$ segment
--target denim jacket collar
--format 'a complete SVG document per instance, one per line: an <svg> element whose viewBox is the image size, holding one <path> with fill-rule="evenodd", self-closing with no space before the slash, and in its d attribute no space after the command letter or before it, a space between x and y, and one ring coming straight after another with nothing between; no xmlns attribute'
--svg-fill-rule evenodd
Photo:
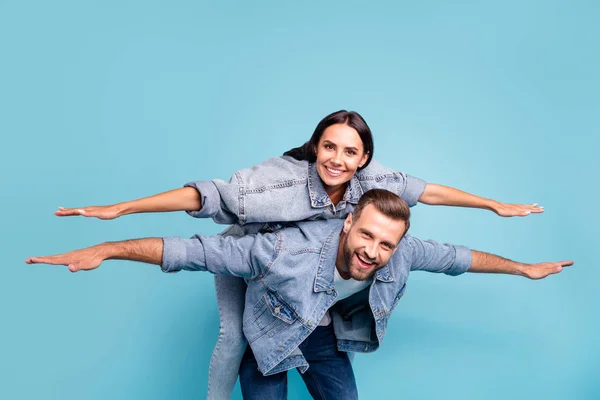
<svg viewBox="0 0 600 400"><path fill-rule="evenodd" d="M336 265L338 250L340 239L340 231L336 229L332 231L324 242L321 251L314 286L314 292L330 291L334 289L334 269ZM386 265L377 271L375 275L376 280L383 282L393 282L394 280L390 268Z"/></svg>
<svg viewBox="0 0 600 400"><path fill-rule="evenodd" d="M331 205L331 201L324 187L323 182L317 172L316 163L308 163L308 187L312 208L319 208ZM363 193L363 190L359 182L358 178L354 175L349 182L343 200L354 205L357 204Z"/></svg>

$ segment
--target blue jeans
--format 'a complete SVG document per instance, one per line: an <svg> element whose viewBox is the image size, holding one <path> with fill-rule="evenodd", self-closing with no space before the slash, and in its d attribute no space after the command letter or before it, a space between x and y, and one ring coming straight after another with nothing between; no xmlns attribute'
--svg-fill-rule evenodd
<svg viewBox="0 0 600 400"><path fill-rule="evenodd" d="M209 367L208 387L207 400L223 400L230 399L238 374L239 366L247 346L247 341L242 330L243 313L245 302L246 283L243 279L226 275L215 275L215 284L220 320L220 329L217 343L213 351Z"/></svg>
<svg viewBox="0 0 600 400"><path fill-rule="evenodd" d="M314 399L325 400L349 400L358 399L358 394L354 374L348 354L337 350L337 344L332 325L324 326L319 326L299 347L309 364L309 368L301 376L305 383L309 392ZM245 400L287 400L287 371L271 375L265 376L257 369L257 364L250 347L248 345L239 370L242 393Z"/></svg>

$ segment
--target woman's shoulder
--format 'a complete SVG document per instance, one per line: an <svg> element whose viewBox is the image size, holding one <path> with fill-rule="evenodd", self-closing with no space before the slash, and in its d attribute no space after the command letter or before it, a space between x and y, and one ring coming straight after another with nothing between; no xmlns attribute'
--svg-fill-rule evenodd
<svg viewBox="0 0 600 400"><path fill-rule="evenodd" d="M297 160L288 156L278 156L266 160L249 168L241 170L236 173L237 177L245 183L259 183L278 182L290 180L303 180L307 178L308 170L308 162Z"/></svg>
<svg viewBox="0 0 600 400"><path fill-rule="evenodd" d="M361 170L356 173L357 178L360 180L367 179L371 179L374 177L378 177L393 176L400 173L393 169L384 166L376 160L373 159L368 166Z"/></svg>

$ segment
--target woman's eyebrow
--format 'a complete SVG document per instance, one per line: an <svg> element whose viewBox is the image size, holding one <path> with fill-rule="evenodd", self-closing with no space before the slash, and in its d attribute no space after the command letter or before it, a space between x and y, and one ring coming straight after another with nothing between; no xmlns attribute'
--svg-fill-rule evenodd
<svg viewBox="0 0 600 400"><path fill-rule="evenodd" d="M329 144L333 145L337 147L338 145L335 143L327 139L323 141L323 144ZM358 148L357 148L353 146L346 146L345 149L349 149L353 150L358 151Z"/></svg>

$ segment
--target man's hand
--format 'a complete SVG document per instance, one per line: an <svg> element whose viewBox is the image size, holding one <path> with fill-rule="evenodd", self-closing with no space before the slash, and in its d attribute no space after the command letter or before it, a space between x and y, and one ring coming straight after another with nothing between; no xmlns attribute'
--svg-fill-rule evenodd
<svg viewBox="0 0 600 400"><path fill-rule="evenodd" d="M542 279L552 274L560 273L564 269L562 267L571 266L575 263L571 260L566 261L554 262L546 262L534 264L523 264L521 268L521 274L526 277L533 280Z"/></svg>
<svg viewBox="0 0 600 400"><path fill-rule="evenodd" d="M76 272L82 270L91 270L97 268L107 257L102 245L101 245L91 247L62 254L49 256L31 257L24 261L28 264L38 264L65 265L72 272Z"/></svg>
<svg viewBox="0 0 600 400"><path fill-rule="evenodd" d="M94 206L79 208L70 208L58 207L58 210L54 212L54 215L59 216L74 216L95 217L104 220L109 220L114 219L120 216L119 208L115 205L109 205L107 206Z"/></svg>
<svg viewBox="0 0 600 400"><path fill-rule="evenodd" d="M496 214L503 217L524 216L530 215L532 213L540 213L544 212L544 207L539 206L537 203L531 204L510 204L498 202L494 202L491 208Z"/></svg>

